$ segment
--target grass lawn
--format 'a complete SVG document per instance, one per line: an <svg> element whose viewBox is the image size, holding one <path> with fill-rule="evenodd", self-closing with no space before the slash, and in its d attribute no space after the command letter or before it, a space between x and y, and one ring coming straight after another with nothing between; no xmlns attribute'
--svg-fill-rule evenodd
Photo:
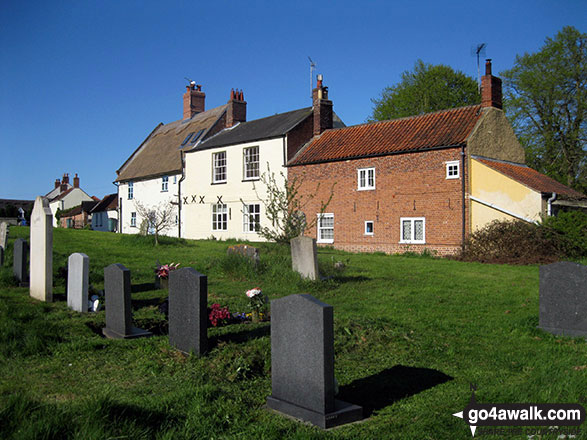
<svg viewBox="0 0 587 440"><path fill-rule="evenodd" d="M13 287L11 243L18 237L28 237L29 228L11 227L5 265L0 271L0 438L5 439L411 439L471 439L468 426L452 414L463 410L471 397L470 383L477 385L476 399L481 403L581 403L587 407L587 344L584 339L553 336L538 329L538 267L476 264L427 257L350 254L330 249L319 249L320 271L331 278L320 282L303 281L291 269L289 251L272 244L260 244L261 264L257 269L226 255L227 242L163 239L161 246L153 247L149 238L90 231L54 229L54 303L42 303L30 298L27 288ZM206 357L185 357L168 345L166 317L157 310L167 293L147 286L154 281L153 269L157 260L163 263L178 262L208 275L209 302L228 306L232 312L246 311L248 300L243 292L258 285L272 299L296 293L308 293L335 307L335 374L340 387L339 399L362 405L369 417L363 422L325 431L274 414L263 407L271 391L270 360L270 323L238 324L208 329L212 347ZM153 338L133 340L107 340L99 334L105 319L104 311L94 314L79 314L66 308L64 271L69 254L82 251L90 257L90 285L99 290L103 288L103 267L120 262L132 271L134 323L155 333ZM333 266L335 261L344 261L346 269L338 273ZM576 439L587 439L586 425ZM485 435L480 438L505 438Z"/></svg>

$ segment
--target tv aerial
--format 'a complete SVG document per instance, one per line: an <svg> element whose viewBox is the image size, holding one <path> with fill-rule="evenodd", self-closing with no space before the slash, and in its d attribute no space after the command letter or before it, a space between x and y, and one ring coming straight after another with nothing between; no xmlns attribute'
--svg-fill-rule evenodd
<svg viewBox="0 0 587 440"><path fill-rule="evenodd" d="M185 77L183 78L189 82L191 86L195 86L196 84L197 83L193 80L187 77Z"/></svg>
<svg viewBox="0 0 587 440"><path fill-rule="evenodd" d="M313 84L313 77L314 71L316 67L316 63L308 56L308 59L310 63L310 95L312 99L313 95L312 97Z"/></svg>
<svg viewBox="0 0 587 440"><path fill-rule="evenodd" d="M478 84L479 91L481 88L480 64L480 58L481 56L485 56L485 50L488 44L484 43L480 43L475 46L473 46L471 50L471 54L476 56L477 62Z"/></svg>

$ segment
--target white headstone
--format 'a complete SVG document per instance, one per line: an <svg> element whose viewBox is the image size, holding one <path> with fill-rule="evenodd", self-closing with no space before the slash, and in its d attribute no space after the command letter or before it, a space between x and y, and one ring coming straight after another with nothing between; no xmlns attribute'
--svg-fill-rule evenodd
<svg viewBox="0 0 587 440"><path fill-rule="evenodd" d="M302 277L312 280L319 280L316 239L304 236L299 236L291 240L292 269L302 275Z"/></svg>
<svg viewBox="0 0 587 440"><path fill-rule="evenodd" d="M8 223L4 222L3 222L1 223L0 224L0 247L4 250L6 249L6 245L8 232Z"/></svg>
<svg viewBox="0 0 587 440"><path fill-rule="evenodd" d="M88 312L88 306L89 272L89 258L86 254L80 253L73 253L68 260L68 274L67 297L67 305L72 309L79 312Z"/></svg>
<svg viewBox="0 0 587 440"><path fill-rule="evenodd" d="M48 201L45 197L38 196L35 201L31 216L30 239L30 295L39 300L48 302L52 301L52 293L53 260L52 256L53 238L53 228L52 230L53 218Z"/></svg>

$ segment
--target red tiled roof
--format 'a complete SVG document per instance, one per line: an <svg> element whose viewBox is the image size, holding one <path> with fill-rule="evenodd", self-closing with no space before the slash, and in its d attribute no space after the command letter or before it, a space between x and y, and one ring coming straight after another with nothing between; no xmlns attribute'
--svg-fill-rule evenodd
<svg viewBox="0 0 587 440"><path fill-rule="evenodd" d="M393 120L365 124L333 130L327 130L316 138L293 159L288 165L298 165L390 154L402 152L422 150L440 147L463 145L482 114L482 109L480 105L476 105Z"/></svg>
<svg viewBox="0 0 587 440"><path fill-rule="evenodd" d="M480 162L501 173L537 191L545 193L555 193L568 196L575 198L585 198L586 196L547 176L535 170L524 165L497 161L485 159L475 158Z"/></svg>

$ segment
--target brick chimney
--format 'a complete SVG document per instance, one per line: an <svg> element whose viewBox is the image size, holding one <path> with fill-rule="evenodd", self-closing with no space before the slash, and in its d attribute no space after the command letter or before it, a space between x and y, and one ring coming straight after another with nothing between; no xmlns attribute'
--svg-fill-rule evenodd
<svg viewBox="0 0 587 440"><path fill-rule="evenodd" d="M186 91L183 96L183 120L188 119L194 116L195 114L200 113L205 111L205 93L201 91L201 85L197 85L192 81L190 85L186 86Z"/></svg>
<svg viewBox="0 0 587 440"><path fill-rule="evenodd" d="M60 187L61 183L60 179L58 177L55 181L55 189Z"/></svg>
<svg viewBox="0 0 587 440"><path fill-rule="evenodd" d="M79 180L80 180L77 173L76 173L73 179L73 187L75 188L79 188Z"/></svg>
<svg viewBox="0 0 587 440"><path fill-rule="evenodd" d="M502 83L501 79L492 75L491 59L486 59L486 71L481 80L481 87L482 107L494 107L502 110Z"/></svg>
<svg viewBox="0 0 587 440"><path fill-rule="evenodd" d="M313 135L315 136L320 134L326 130L333 128L333 104L331 100L328 100L328 87L322 86L323 79L322 75L317 75L317 84L312 94L313 98Z"/></svg>
<svg viewBox="0 0 587 440"><path fill-rule="evenodd" d="M67 190L68 189L69 179L69 175L66 173L65 172L62 178L60 188L60 192L63 192Z"/></svg>
<svg viewBox="0 0 587 440"><path fill-rule="evenodd" d="M230 99L228 102L228 106L226 120L226 127L231 127L235 125L239 122L246 122L246 107L247 103L244 100L244 94L242 90L238 90L231 89Z"/></svg>

